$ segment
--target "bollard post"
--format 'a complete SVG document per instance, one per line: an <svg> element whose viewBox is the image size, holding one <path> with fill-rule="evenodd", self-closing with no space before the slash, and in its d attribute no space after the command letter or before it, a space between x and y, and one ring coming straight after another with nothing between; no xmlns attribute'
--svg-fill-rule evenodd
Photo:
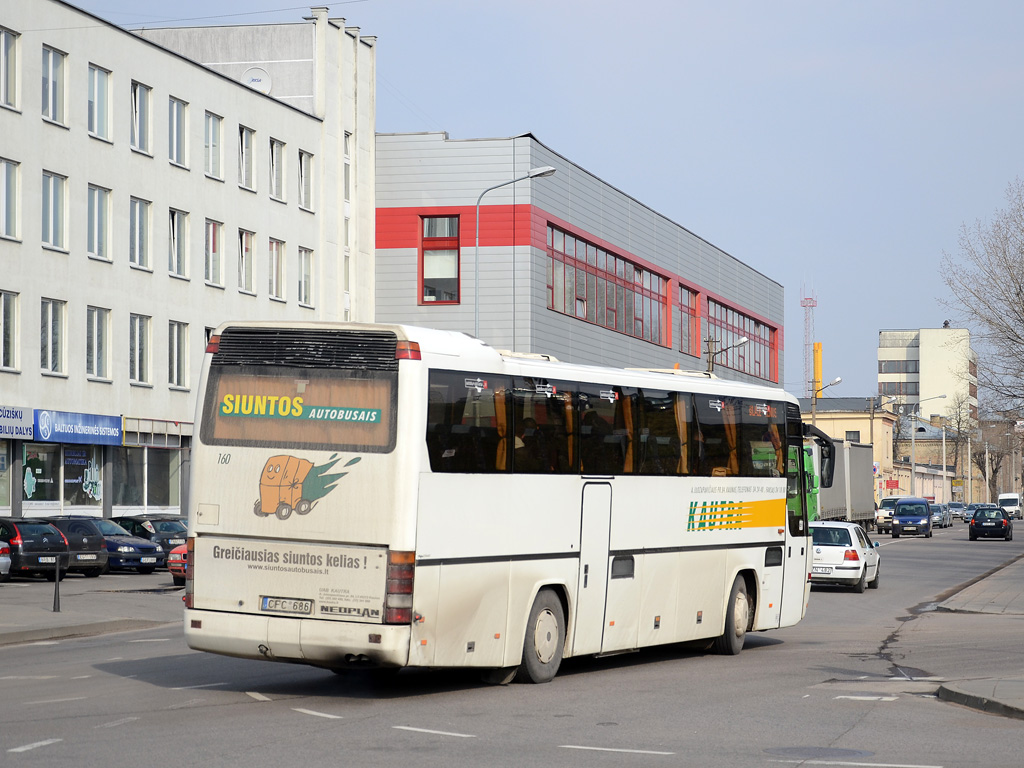
<svg viewBox="0 0 1024 768"><path fill-rule="evenodd" d="M60 575L60 552L56 556L54 585L53 612L60 612L60 597L59 593Z"/></svg>

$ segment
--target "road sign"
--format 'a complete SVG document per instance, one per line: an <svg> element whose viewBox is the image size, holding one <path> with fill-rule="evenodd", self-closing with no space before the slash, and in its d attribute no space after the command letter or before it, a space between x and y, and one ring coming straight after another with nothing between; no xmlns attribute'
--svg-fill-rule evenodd
<svg viewBox="0 0 1024 768"><path fill-rule="evenodd" d="M886 489L899 489L899 481L894 479L887 479L886 482Z"/></svg>

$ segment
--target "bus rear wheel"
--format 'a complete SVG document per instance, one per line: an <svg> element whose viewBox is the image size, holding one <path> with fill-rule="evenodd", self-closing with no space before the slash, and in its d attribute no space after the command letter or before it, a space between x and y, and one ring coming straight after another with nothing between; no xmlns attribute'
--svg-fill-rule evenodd
<svg viewBox="0 0 1024 768"><path fill-rule="evenodd" d="M716 639L714 644L716 652L721 655L736 655L742 650L750 620L750 607L744 579L742 575L738 575L735 580L731 591L727 608L724 633Z"/></svg>
<svg viewBox="0 0 1024 768"><path fill-rule="evenodd" d="M565 619L561 602L551 589L542 589L538 594L532 607L526 629L522 660L517 677L529 683L545 683L553 679L557 673L563 657L565 638Z"/></svg>

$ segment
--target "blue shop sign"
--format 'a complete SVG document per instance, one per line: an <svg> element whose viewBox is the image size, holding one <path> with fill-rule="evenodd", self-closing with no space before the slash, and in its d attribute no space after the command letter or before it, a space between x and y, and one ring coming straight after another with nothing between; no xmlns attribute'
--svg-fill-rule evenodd
<svg viewBox="0 0 1024 768"><path fill-rule="evenodd" d="M122 425L120 417L36 409L34 413L34 431L36 440L50 442L73 443L101 445L122 445Z"/></svg>

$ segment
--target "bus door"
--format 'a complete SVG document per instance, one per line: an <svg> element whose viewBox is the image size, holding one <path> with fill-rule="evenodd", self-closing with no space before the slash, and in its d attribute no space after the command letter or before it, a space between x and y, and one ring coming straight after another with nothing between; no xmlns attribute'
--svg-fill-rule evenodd
<svg viewBox="0 0 1024 768"><path fill-rule="evenodd" d="M584 483L581 508L580 559L572 647L573 655L600 653L602 649L607 592L612 491L610 483Z"/></svg>
<svg viewBox="0 0 1024 768"><path fill-rule="evenodd" d="M803 427L798 407L790 405L787 409L787 473L786 530L782 553L783 585L779 616L781 627L795 624L804 616L808 586L810 548L808 521L806 476Z"/></svg>

